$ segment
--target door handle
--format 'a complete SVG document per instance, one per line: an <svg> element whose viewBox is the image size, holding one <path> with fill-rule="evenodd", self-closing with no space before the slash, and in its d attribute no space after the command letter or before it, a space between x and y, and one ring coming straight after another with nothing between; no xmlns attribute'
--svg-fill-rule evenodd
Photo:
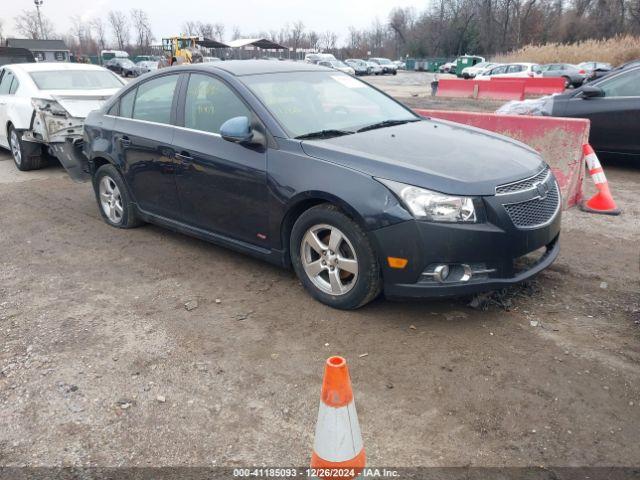
<svg viewBox="0 0 640 480"><path fill-rule="evenodd" d="M130 137L124 136L120 138L120 142L122 146L126 147L130 146L131 142L129 138Z"/></svg>

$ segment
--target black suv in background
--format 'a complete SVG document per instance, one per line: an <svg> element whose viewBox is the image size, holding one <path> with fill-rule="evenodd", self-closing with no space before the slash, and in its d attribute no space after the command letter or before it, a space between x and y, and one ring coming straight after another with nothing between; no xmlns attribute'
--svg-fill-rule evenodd
<svg viewBox="0 0 640 480"><path fill-rule="evenodd" d="M561 197L556 179L535 151L506 137L448 122L423 118L366 83L335 70L304 63L243 60L184 66L160 70L135 80L86 119L84 146L99 208L104 220L113 227L130 228L148 221L241 251L283 266L292 265L305 288L318 300L335 308L356 309L383 293L392 297L428 297L465 294L502 287L527 279L553 263L559 251ZM522 263L522 256L537 255L528 263Z"/></svg>
<svg viewBox="0 0 640 480"><path fill-rule="evenodd" d="M4 47L0 47L0 66L9 64L24 63L31 63L35 62L35 58L30 50L23 48Z"/></svg>

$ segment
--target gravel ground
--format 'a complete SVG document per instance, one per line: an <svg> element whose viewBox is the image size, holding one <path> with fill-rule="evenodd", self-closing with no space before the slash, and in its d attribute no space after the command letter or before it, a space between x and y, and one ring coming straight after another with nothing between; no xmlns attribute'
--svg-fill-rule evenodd
<svg viewBox="0 0 640 480"><path fill-rule="evenodd" d="M16 173L6 151L0 151L0 328L0 465L185 466L307 465L310 457L324 359L333 354L345 355L349 362L369 466L582 466L637 465L640 458L640 307L638 254L640 165L604 164L615 196L624 213L620 217L594 216L572 209L563 216L562 251L558 261L530 284L486 301L483 308L470 308L468 298L429 302L395 303L381 299L356 312L338 312L313 301L290 272L204 242L152 226L126 231L109 228L100 218L89 184L74 184L57 165L32 173ZM417 90L426 74L402 74L372 80L402 98L417 98L394 89Z"/></svg>

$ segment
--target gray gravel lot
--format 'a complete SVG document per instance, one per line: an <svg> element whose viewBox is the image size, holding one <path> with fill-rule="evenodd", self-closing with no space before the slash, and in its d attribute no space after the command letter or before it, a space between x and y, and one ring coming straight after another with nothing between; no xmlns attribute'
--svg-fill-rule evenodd
<svg viewBox="0 0 640 480"><path fill-rule="evenodd" d="M207 243L149 225L133 230L115 230L102 222L89 184L74 184L57 165L32 173L16 172L6 151L0 151L0 328L0 465L187 466L306 465L310 458L324 359L333 354L344 355L349 362L369 465L410 466L637 465L640 458L640 296L639 292L640 164L604 164L614 194L624 212L620 217L594 216L573 209L563 216L562 251L558 261L527 287L509 291L510 309L491 302L486 310L469 308L467 299L404 303L380 300L356 312L332 311L306 295L293 273ZM403 74L371 80L400 98L412 98L429 77L425 74Z"/></svg>

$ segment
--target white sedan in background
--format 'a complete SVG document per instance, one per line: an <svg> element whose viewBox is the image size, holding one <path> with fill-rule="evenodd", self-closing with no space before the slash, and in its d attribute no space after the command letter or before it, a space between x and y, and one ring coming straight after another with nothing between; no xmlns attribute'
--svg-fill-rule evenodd
<svg viewBox="0 0 640 480"><path fill-rule="evenodd" d="M466 79L470 78L474 78L481 73L486 70L490 69L499 65L500 64L489 62L482 62L472 66L466 67L461 71L461 76Z"/></svg>
<svg viewBox="0 0 640 480"><path fill-rule="evenodd" d="M84 120L89 112L98 108L124 85L124 81L111 71L95 65L67 63L42 63L5 64L0 69L0 146L10 149L17 169L25 171L44 167L44 149L59 159L72 176L77 167L73 164L73 157L81 148Z"/></svg>
<svg viewBox="0 0 640 480"><path fill-rule="evenodd" d="M317 65L323 66L337 70L350 75L355 76L355 70L351 67L343 62L338 60L319 60Z"/></svg>
<svg viewBox="0 0 640 480"><path fill-rule="evenodd" d="M530 63L510 63L495 66L491 68L487 69L476 75L475 80L488 80L493 77L508 78L542 77L542 72L540 67L538 64Z"/></svg>

